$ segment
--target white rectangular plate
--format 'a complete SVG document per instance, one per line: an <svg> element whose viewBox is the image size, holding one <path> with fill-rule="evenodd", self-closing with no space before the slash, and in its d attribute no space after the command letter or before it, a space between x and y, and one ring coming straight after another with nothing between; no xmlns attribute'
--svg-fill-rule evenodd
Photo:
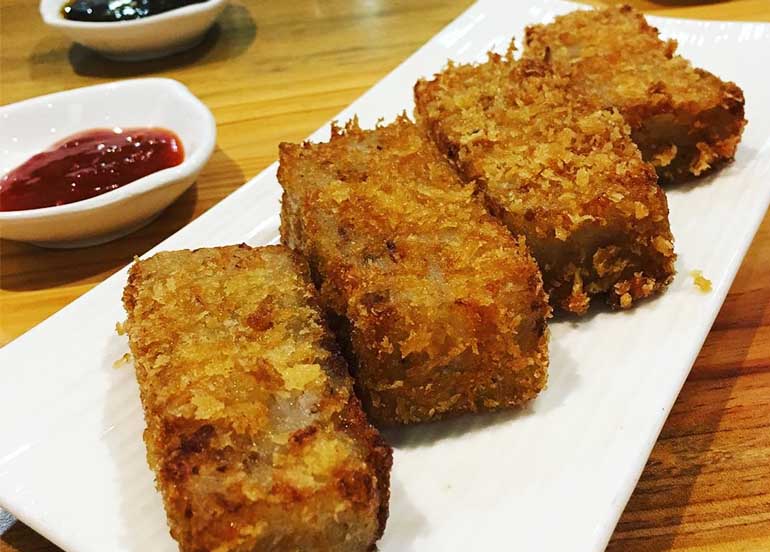
<svg viewBox="0 0 770 552"><path fill-rule="evenodd" d="M770 201L770 78L770 25L652 19L665 36L679 39L683 56L744 88L749 122L734 164L695 185L668 191L680 273L665 295L626 313L603 312L576 322L560 320L552 325L550 384L528 408L517 412L471 417L387 434L395 446L390 520L380 546L382 551L519 550L600 551L605 546ZM126 273L124 269L0 351L0 504L66 550L82 552L167 551L175 550L144 454L142 413L132 367L113 368L113 362L127 351L126 338L115 335L115 323L125 317L120 301ZM540 0L526 8L515 2L479 1L409 59L339 115L340 121L358 113L364 126L412 108L411 91L416 79L441 69L448 58L465 61L481 59L489 48L503 49L511 36L522 37L524 25L549 20L578 6L554 0ZM255 245L277 241L280 190L274 164L211 210L156 248L167 250L245 242ZM696 290L687 273L699 268L715 285L708 295ZM312 137L325 140L326 127Z"/></svg>

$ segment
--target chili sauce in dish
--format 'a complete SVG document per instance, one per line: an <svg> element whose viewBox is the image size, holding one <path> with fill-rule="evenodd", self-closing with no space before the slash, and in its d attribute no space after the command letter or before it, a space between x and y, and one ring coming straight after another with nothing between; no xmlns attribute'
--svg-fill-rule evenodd
<svg viewBox="0 0 770 552"><path fill-rule="evenodd" d="M119 188L155 172L178 165L184 160L184 149L181 141L175 133L161 128L138 128L94 129L70 136L59 142L46 151L36 154L21 165L0 178L0 211L19 211L67 204L94 197Z"/></svg>

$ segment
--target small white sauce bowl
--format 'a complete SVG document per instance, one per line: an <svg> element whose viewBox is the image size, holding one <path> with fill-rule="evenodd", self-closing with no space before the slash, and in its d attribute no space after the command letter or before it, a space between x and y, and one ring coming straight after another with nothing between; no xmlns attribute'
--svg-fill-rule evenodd
<svg viewBox="0 0 770 552"><path fill-rule="evenodd" d="M94 50L109 58L130 61L143 60L166 56L188 49L200 42L227 4L228 0L209 0L203 3L193 4L144 18L115 22L85 22L67 20L60 12L66 0L41 0L39 7L42 18L46 24L61 31L74 41Z"/></svg>
<svg viewBox="0 0 770 552"><path fill-rule="evenodd" d="M148 78L121 81L60 92L0 107L0 175L8 173L34 155L73 134L97 128L161 127L173 131L181 139L185 156L181 164L148 175L119 188L88 199L63 205L19 211L0 211L0 237L55 248L82 247L106 242L127 234L147 224L191 186L212 154L216 141L216 123L209 109L182 84L172 79Z"/></svg>

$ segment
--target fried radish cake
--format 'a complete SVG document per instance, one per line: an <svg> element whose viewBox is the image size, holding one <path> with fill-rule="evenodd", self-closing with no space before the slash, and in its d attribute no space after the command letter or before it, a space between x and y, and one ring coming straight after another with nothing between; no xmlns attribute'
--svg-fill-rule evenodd
<svg viewBox="0 0 770 552"><path fill-rule="evenodd" d="M232 246L192 251L163 252L133 264L123 298L128 317L126 324L147 426L144 434L148 459L164 501L170 530L183 552L276 551L316 550L373 551L387 519L391 452L365 418L346 367L321 316L305 261L283 246L263 247Z"/></svg>
<svg viewBox="0 0 770 552"><path fill-rule="evenodd" d="M586 313L592 296L601 295L614 307L628 308L638 300L662 291L674 275L673 239L669 227L667 201L652 166L644 162L621 115L613 109L597 109L591 100L576 92L569 79L541 60L514 61L512 45L506 55L490 54L486 63L461 65L451 63L431 80L420 80L415 86L416 119L468 183L474 183L491 213L504 222L514 236L524 235L542 271L545 286L555 307L578 314Z"/></svg>
<svg viewBox="0 0 770 552"><path fill-rule="evenodd" d="M688 60L676 54L677 44L675 40L661 40L657 29L646 22L645 17L628 6L595 10L581 10L556 18L552 24L530 26L527 30L524 57L548 59L572 76L573 81L602 105L617 108L631 128L632 138L640 148L644 158L655 165L663 183L679 181L691 176L699 176L733 158L745 124L743 92L735 83L723 81L708 71L694 67Z"/></svg>
<svg viewBox="0 0 770 552"><path fill-rule="evenodd" d="M538 268L522 239L515 239L486 211L469 186L465 187L434 145L412 122L402 115L393 124L362 131L354 120L343 129L334 127L329 143L281 144L278 177L284 189L281 219L282 242L303 253L308 259L323 304L348 355L364 406L374 423L386 425L426 421L466 412L499 409L519 405L535 397L547 380L547 317L550 311Z"/></svg>

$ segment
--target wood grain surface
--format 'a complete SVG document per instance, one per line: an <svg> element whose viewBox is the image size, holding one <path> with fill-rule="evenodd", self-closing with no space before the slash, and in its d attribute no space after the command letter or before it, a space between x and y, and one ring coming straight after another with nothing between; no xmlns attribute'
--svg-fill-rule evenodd
<svg viewBox="0 0 770 552"><path fill-rule="evenodd" d="M470 5L470 1L408 0L294 0L281 2L233 0L204 42L193 50L166 59L125 65L105 60L43 26L33 0L0 0L0 103L5 104L55 91L137 76L166 76L182 81L211 108L218 122L218 146L196 184L155 222L132 235L105 245L80 250L56 251L0 240L0 346L14 339L201 214L276 159L276 145L283 140L301 140L360 95ZM667 422L608 548L612 551L770 551L770 273L770 215L760 229L724 305ZM770 21L770 0L625 0L649 13L706 19ZM0 552L54 551L58 549L18 521L0 536Z"/></svg>

